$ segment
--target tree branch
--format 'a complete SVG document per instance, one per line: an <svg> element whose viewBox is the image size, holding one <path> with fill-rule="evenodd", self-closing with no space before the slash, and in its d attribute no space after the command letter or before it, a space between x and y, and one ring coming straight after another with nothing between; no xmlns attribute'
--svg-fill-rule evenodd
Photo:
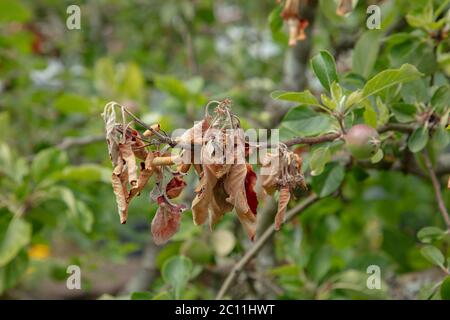
<svg viewBox="0 0 450 320"><path fill-rule="evenodd" d="M224 282L221 287L216 297L216 301L222 299L232 284L236 277L253 257L256 256L263 246L270 238L275 232L274 225L273 223L257 240L254 244L234 266ZM286 221L290 220L299 213L300 213L312 204L316 202L320 198L315 194L311 194L301 202L291 209L286 213Z"/></svg>
<svg viewBox="0 0 450 320"><path fill-rule="evenodd" d="M450 230L450 219L449 214L445 205L441 191L441 187L438 179L435 172L434 172L432 164L427 150L426 149L423 153L424 158L426 167L434 188L436 198L440 212L447 226L448 230Z"/></svg>
<svg viewBox="0 0 450 320"><path fill-rule="evenodd" d="M303 144L312 145L330 141L333 141L338 138L341 137L341 133L333 133L329 134L326 134L321 136L313 137L296 137L292 139L288 140L284 142L283 143L288 147L299 144Z"/></svg>
<svg viewBox="0 0 450 320"><path fill-rule="evenodd" d="M63 139L61 143L59 143L56 147L62 150L66 150L72 147L81 146L100 142L105 141L105 136L103 135L93 135L95 136L77 137L67 137Z"/></svg>

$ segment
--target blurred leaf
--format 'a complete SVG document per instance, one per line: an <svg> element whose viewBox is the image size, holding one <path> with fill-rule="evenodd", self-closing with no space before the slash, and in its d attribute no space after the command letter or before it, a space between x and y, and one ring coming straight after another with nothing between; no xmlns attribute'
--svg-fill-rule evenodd
<svg viewBox="0 0 450 320"><path fill-rule="evenodd" d="M276 33L279 29L280 30L283 24L283 21L281 16L282 6L278 5L270 12L268 19L269 25L272 33Z"/></svg>
<svg viewBox="0 0 450 320"><path fill-rule="evenodd" d="M327 162L329 162L331 158L331 154L329 148L327 147L320 147L313 150L310 162L309 164L311 169L311 174L312 176L316 176L321 175L323 171Z"/></svg>
<svg viewBox="0 0 450 320"><path fill-rule="evenodd" d="M345 168L341 164L334 162L335 163L330 163L326 165L324 171L319 175L313 176L312 183L313 190L321 197L325 197L331 194L338 189L342 182L344 178L345 174Z"/></svg>
<svg viewBox="0 0 450 320"><path fill-rule="evenodd" d="M384 157L384 153L382 149L380 148L371 158L371 163L376 163L380 162L383 158Z"/></svg>
<svg viewBox="0 0 450 320"><path fill-rule="evenodd" d="M442 268L444 268L444 263L445 259L443 255L439 249L431 245L424 246L426 247L421 248L421 252L424 257L430 262Z"/></svg>
<svg viewBox="0 0 450 320"><path fill-rule="evenodd" d="M91 108L93 104L90 99L82 96L70 93L64 93L57 98L54 102L54 107L59 111L65 114L78 113L88 113L92 110Z"/></svg>
<svg viewBox="0 0 450 320"><path fill-rule="evenodd" d="M0 267L0 295L8 289L14 287L25 273L28 267L29 260L27 254L25 250L21 250L14 258L14 259L7 264Z"/></svg>
<svg viewBox="0 0 450 320"><path fill-rule="evenodd" d="M427 227L425 227L419 230L418 234L417 235L419 240L424 243L430 243L433 241L441 239L446 233L445 231L439 228L431 226Z"/></svg>
<svg viewBox="0 0 450 320"><path fill-rule="evenodd" d="M83 164L78 166L70 166L66 167L61 171L55 173L52 177L58 180L70 181L89 182L93 182L98 181L106 183L111 183L111 169L106 167L95 164Z"/></svg>
<svg viewBox="0 0 450 320"><path fill-rule="evenodd" d="M179 299L181 298L192 272L192 263L190 259L186 257L182 256L175 256L166 261L163 266L161 271L163 279L166 283L171 285L174 291L174 298Z"/></svg>
<svg viewBox="0 0 450 320"><path fill-rule="evenodd" d="M314 250L311 258L307 266L307 270L308 274L315 282L319 282L327 273L331 267L331 263L332 251L330 247L326 246L322 246Z"/></svg>
<svg viewBox="0 0 450 320"><path fill-rule="evenodd" d="M363 114L364 122L371 127L376 128L377 124L377 114L372 105L368 99L365 99L363 105L364 103L364 112Z"/></svg>
<svg viewBox="0 0 450 320"><path fill-rule="evenodd" d="M120 82L119 91L124 97L132 99L141 100L144 94L144 88L145 80L143 75L139 66L135 63L130 62L123 66L119 74L120 78Z"/></svg>
<svg viewBox="0 0 450 320"><path fill-rule="evenodd" d="M421 151L426 145L429 139L428 130L426 127L420 127L415 129L411 135L408 140L408 148L409 148L411 152L415 153Z"/></svg>
<svg viewBox="0 0 450 320"><path fill-rule="evenodd" d="M450 133L447 131L446 131L444 127L440 126L435 130L433 137L433 139L436 144L437 148L442 149L443 149L449 144L450 140Z"/></svg>
<svg viewBox="0 0 450 320"><path fill-rule="evenodd" d="M31 10L27 7L20 1L0 0L0 23L8 23L12 22L21 23L26 22L31 18L32 14Z"/></svg>
<svg viewBox="0 0 450 320"><path fill-rule="evenodd" d="M450 300L450 276L447 276L443 281L440 288L440 294L442 299L445 300Z"/></svg>
<svg viewBox="0 0 450 320"><path fill-rule="evenodd" d="M224 229L218 229L213 232L211 236L212 245L217 255L222 257L226 256L231 253L231 252L234 248L235 247L236 239L233 233L228 230Z"/></svg>
<svg viewBox="0 0 450 320"><path fill-rule="evenodd" d="M60 170L65 167L68 163L68 159L66 153L58 149L54 148L49 148L41 151L35 156L31 165L31 174L35 182L37 183L45 179L48 175L52 173Z"/></svg>
<svg viewBox="0 0 450 320"><path fill-rule="evenodd" d="M148 292L133 292L131 295L131 300L152 300L152 294Z"/></svg>
<svg viewBox="0 0 450 320"><path fill-rule="evenodd" d="M312 68L315 74L324 88L328 91L330 91L330 87L333 82L338 82L338 77L337 75L335 62L333 56L327 51L321 51L312 58L311 63Z"/></svg>
<svg viewBox="0 0 450 320"><path fill-rule="evenodd" d="M431 99L431 106L440 114L444 112L449 110L450 104L450 85L447 84L440 87L435 91Z"/></svg>
<svg viewBox="0 0 450 320"><path fill-rule="evenodd" d="M382 101L380 97L377 97L376 102L377 109L378 113L377 114L377 126L382 126L389 122L390 115L389 110L387 106Z"/></svg>
<svg viewBox="0 0 450 320"><path fill-rule="evenodd" d="M155 86L160 90L166 92L184 102L188 100L189 96L189 92L183 82L174 77L170 76L157 75L155 78Z"/></svg>
<svg viewBox="0 0 450 320"><path fill-rule="evenodd" d="M0 246L0 267L3 267L11 261L20 251L23 248L30 242L32 229L31 225L23 219L19 217L14 217L10 222L5 234L2 238Z"/></svg>
<svg viewBox="0 0 450 320"><path fill-rule="evenodd" d="M392 110L395 117L400 123L404 123L411 122L415 120L416 108L416 106L412 104L400 103L396 103L392 104Z"/></svg>
<svg viewBox="0 0 450 320"><path fill-rule="evenodd" d="M361 35L356 43L353 51L352 60L352 70L366 78L369 76L372 70L378 56L380 41L382 33L378 32L375 30L370 30L365 32Z"/></svg>

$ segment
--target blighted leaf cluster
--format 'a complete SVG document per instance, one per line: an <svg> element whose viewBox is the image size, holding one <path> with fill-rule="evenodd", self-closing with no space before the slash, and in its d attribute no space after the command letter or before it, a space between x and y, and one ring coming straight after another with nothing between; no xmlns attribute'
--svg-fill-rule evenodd
<svg viewBox="0 0 450 320"><path fill-rule="evenodd" d="M122 106L112 102L107 104L103 114L106 130L106 137L109 153L113 166L113 170L111 179L121 223L126 223L130 201L141 193L151 177L154 177L154 187L150 194L150 199L158 205L151 227L154 243L161 244L166 242L179 230L181 215L187 206L172 202L173 199L179 197L186 185L184 177L192 166L199 179L191 206L194 224L201 225L207 222L211 229L226 213L234 210L249 238L253 240L255 236L258 200L255 188L257 176L252 165L248 163L250 151L249 143L246 139L238 117L230 111L231 101L225 100L221 102L214 101L207 105L204 118L178 138L173 140L163 133L159 125L147 126ZM300 156L292 152L282 143L274 148L275 152L266 154L261 163L262 186L268 194L273 195L275 191L279 191L279 206L274 226L278 230L284 220L284 215L291 195L299 194L299 190L307 190L301 170L302 160ZM147 129L142 135L131 126L136 122ZM180 149L176 156L169 153L171 148ZM210 115L209 106L217 104ZM131 122L127 122L128 117L132 118Z"/></svg>

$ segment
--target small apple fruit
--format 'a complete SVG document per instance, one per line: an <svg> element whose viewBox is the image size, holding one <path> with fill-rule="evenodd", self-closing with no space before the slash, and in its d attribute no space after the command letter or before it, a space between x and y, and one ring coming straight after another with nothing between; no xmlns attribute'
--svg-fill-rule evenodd
<svg viewBox="0 0 450 320"><path fill-rule="evenodd" d="M378 150L380 146L380 141L378 132L373 128L369 126L363 124L359 124L354 126L345 134L344 138L346 145L352 156L358 159L368 159L375 155Z"/></svg>

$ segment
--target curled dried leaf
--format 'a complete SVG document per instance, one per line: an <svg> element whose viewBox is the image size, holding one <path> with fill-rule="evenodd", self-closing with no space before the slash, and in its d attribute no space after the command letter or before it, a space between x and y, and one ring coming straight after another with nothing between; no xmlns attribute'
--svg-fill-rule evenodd
<svg viewBox="0 0 450 320"><path fill-rule="evenodd" d="M126 170L124 170L124 165L122 160L120 160L117 166L114 168L111 179L113 189L116 199L117 206L121 224L125 224L127 219L128 211L127 193L126 183L127 185L128 174Z"/></svg>
<svg viewBox="0 0 450 320"><path fill-rule="evenodd" d="M199 183L195 190L197 194L192 203L192 211L194 223L197 225L200 225L204 223L208 217L208 208L212 198L213 194L213 190L218 180L213 172L209 166L205 166Z"/></svg>
<svg viewBox="0 0 450 320"><path fill-rule="evenodd" d="M178 230L180 225L181 215L182 211L185 209L184 205L174 205L165 200L163 195L158 198L159 207L152 221L151 226L151 231L154 241L156 245L161 245L167 242Z"/></svg>
<svg viewBox="0 0 450 320"><path fill-rule="evenodd" d="M152 162L154 157L152 152L148 152L146 157L145 162L141 162L141 169L139 175L139 177L137 183L131 188L127 198L127 199L128 204L135 195L139 195L145 186L152 175L154 170L153 171Z"/></svg>
<svg viewBox="0 0 450 320"><path fill-rule="evenodd" d="M246 196L245 185L245 180L247 173L247 168L246 164L236 164L231 167L229 171L227 176L224 181L224 188L226 192L229 196L226 201L233 205L240 221L247 233L250 239L253 240L256 232L256 216L251 210L248 204Z"/></svg>
<svg viewBox="0 0 450 320"><path fill-rule="evenodd" d="M166 194L169 199L172 199L178 197L186 186L186 182L184 181L183 177L179 176L174 176L169 182L166 187Z"/></svg>
<svg viewBox="0 0 450 320"><path fill-rule="evenodd" d="M254 188L256 184L257 176L253 169L251 165L247 164L247 172L245 180L245 188L247 201L249 206L251 210L255 215L257 214L257 210L258 202L257 195L254 189Z"/></svg>
<svg viewBox="0 0 450 320"><path fill-rule="evenodd" d="M134 186L137 182L137 169L135 157L133 151L132 152L131 141L127 139L125 143L119 143L119 146L120 154L122 158L125 162L128 173L128 179L131 186Z"/></svg>
<svg viewBox="0 0 450 320"><path fill-rule="evenodd" d="M285 214L288 202L289 202L290 198L290 194L289 187L285 186L283 186L280 190L279 197L278 210L275 219L275 230L279 230L281 226L282 222L283 224L285 219Z"/></svg>

